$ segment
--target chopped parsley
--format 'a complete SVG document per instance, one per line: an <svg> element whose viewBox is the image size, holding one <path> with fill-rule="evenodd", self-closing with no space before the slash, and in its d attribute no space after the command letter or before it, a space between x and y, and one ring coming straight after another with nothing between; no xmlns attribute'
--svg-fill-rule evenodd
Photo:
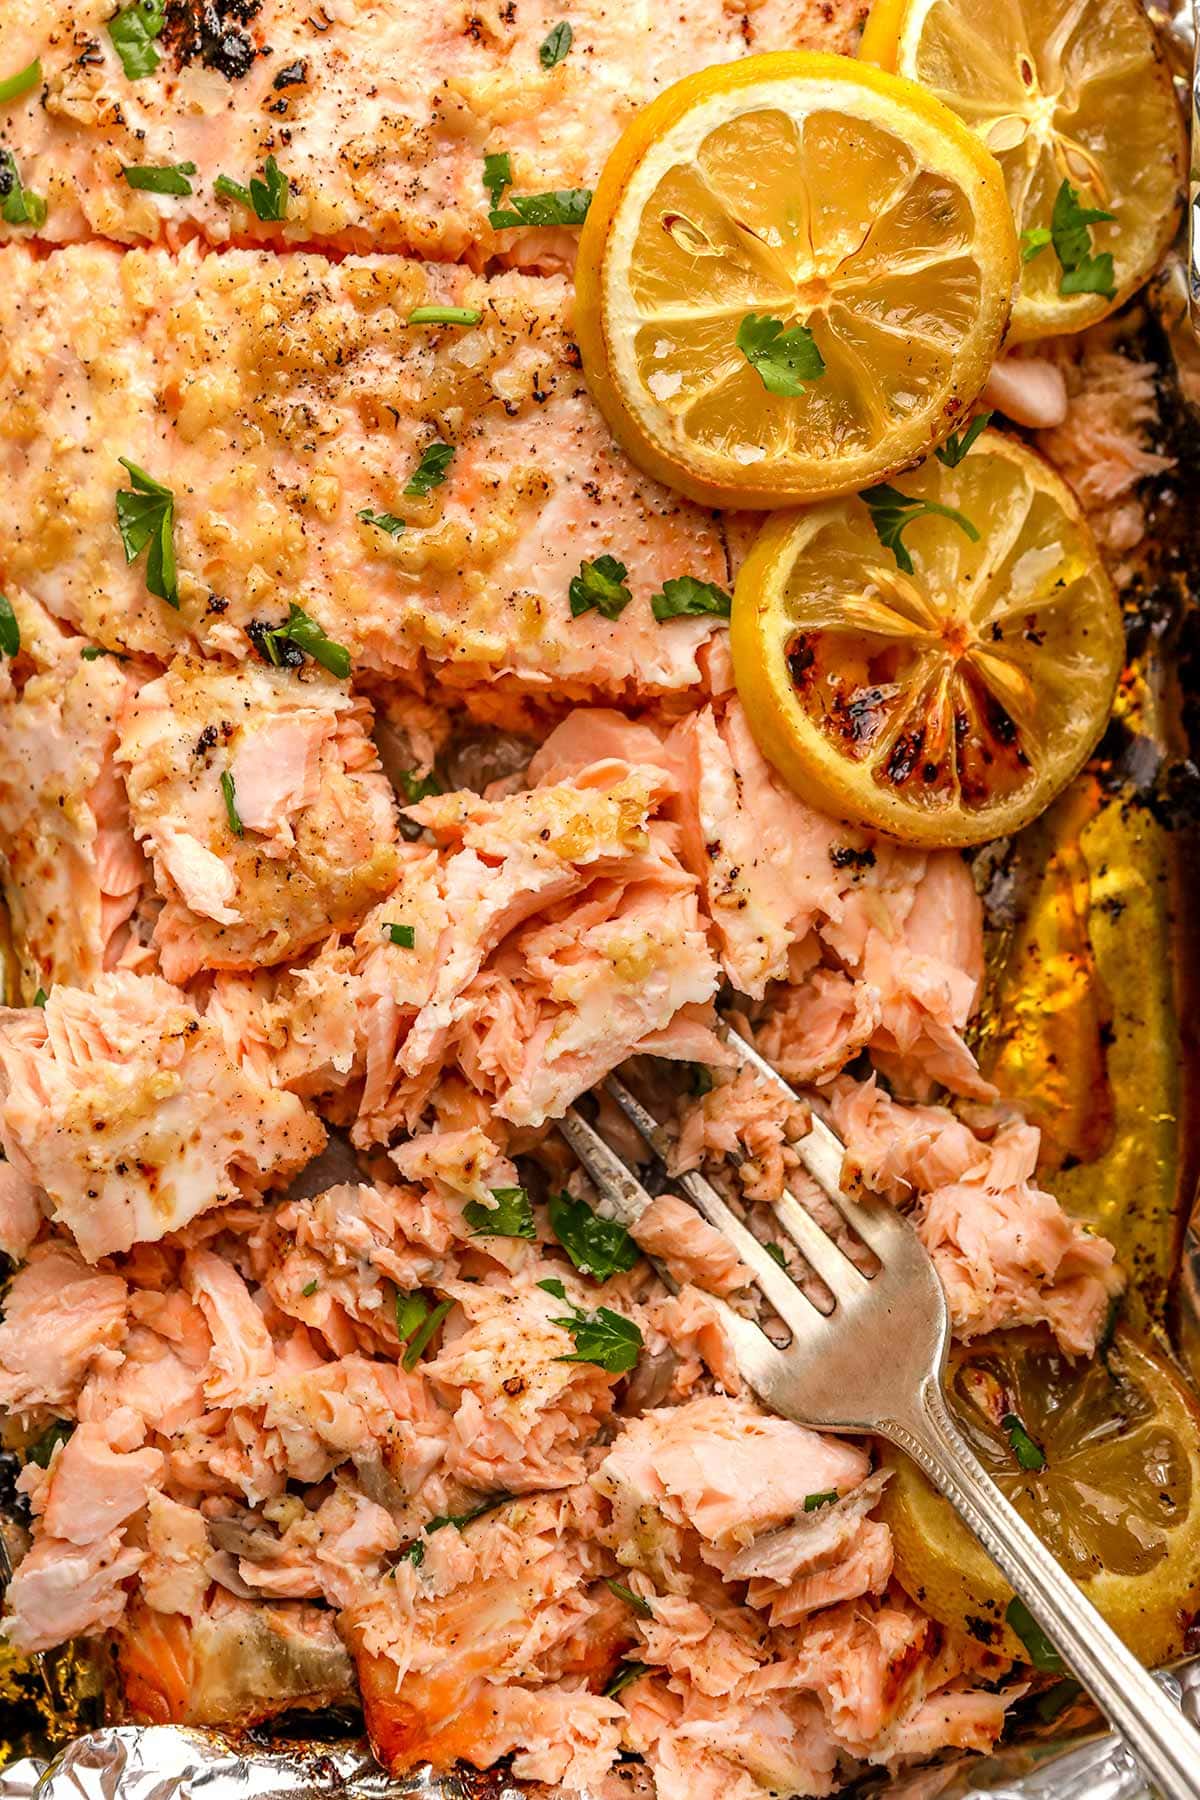
<svg viewBox="0 0 1200 1800"><path fill-rule="evenodd" d="M492 1188L491 1193L497 1204L492 1208L479 1201L469 1201L464 1205L463 1214L474 1235L495 1236L532 1240L536 1239L536 1230L532 1207L527 1190L519 1187Z"/></svg>
<svg viewBox="0 0 1200 1800"><path fill-rule="evenodd" d="M550 1224L555 1236L574 1264L581 1272L601 1281L634 1268L641 1253L626 1227L618 1220L602 1217L582 1200L575 1200L565 1192L550 1196L548 1211Z"/></svg>
<svg viewBox="0 0 1200 1800"><path fill-rule="evenodd" d="M556 1361L593 1364L612 1374L625 1374L636 1366L644 1341L636 1323L601 1305L593 1314L574 1307L570 1316L552 1318L551 1322L570 1333L576 1347L574 1353L556 1359Z"/></svg>
<svg viewBox="0 0 1200 1800"><path fill-rule="evenodd" d="M750 312L742 320L735 339L736 345L758 374L765 388L773 394L794 397L804 393L806 383L820 378L825 373L825 364L809 327L800 323L785 331L782 319Z"/></svg>
<svg viewBox="0 0 1200 1800"><path fill-rule="evenodd" d="M122 166L122 175L129 186L136 190L171 196L190 196L194 191L189 177L197 174L196 165L191 161L173 165L140 165Z"/></svg>
<svg viewBox="0 0 1200 1800"><path fill-rule="evenodd" d="M391 513L374 511L368 507L358 511L357 517L362 521L394 537L401 535L406 530L406 521Z"/></svg>
<svg viewBox="0 0 1200 1800"><path fill-rule="evenodd" d="M47 213L46 201L22 185L16 160L8 150L0 149L0 217L6 223L16 226L28 225L36 229L44 224Z"/></svg>
<svg viewBox="0 0 1200 1800"><path fill-rule="evenodd" d="M425 799L442 793L441 784L433 773L420 777L411 769L399 772L398 779L409 804L416 804Z"/></svg>
<svg viewBox="0 0 1200 1800"><path fill-rule="evenodd" d="M542 1290L561 1300L566 1300L566 1291L565 1286L559 1278L548 1278L540 1281L536 1284Z"/></svg>
<svg viewBox="0 0 1200 1800"><path fill-rule="evenodd" d="M486 1498L474 1508L456 1515L438 1515L427 1522L423 1529L426 1537L446 1527L453 1527L461 1532L471 1523L488 1513L510 1502L514 1496L507 1492L500 1492Z"/></svg>
<svg viewBox="0 0 1200 1800"><path fill-rule="evenodd" d="M126 77L131 80L143 79L154 73L162 59L154 41L161 33L165 24L166 0L133 0L133 4L121 9L107 25L108 33L121 62Z"/></svg>
<svg viewBox="0 0 1200 1800"><path fill-rule="evenodd" d="M539 60L543 69L547 70L551 69L564 60L569 53L573 42L573 28L568 21L563 20L553 26L539 47Z"/></svg>
<svg viewBox="0 0 1200 1800"><path fill-rule="evenodd" d="M1112 300L1116 292L1113 254L1109 252L1092 254L1091 226L1115 220L1115 215L1105 210L1082 207L1076 189L1064 178L1056 196L1049 228L1037 227L1021 232L1021 258L1027 264L1051 245L1060 265L1059 292L1063 294L1095 293Z"/></svg>
<svg viewBox="0 0 1200 1800"><path fill-rule="evenodd" d="M967 455L977 439L988 426L993 415L989 410L976 415L962 434L954 433L935 452L937 459L945 466L951 468L957 467Z"/></svg>
<svg viewBox="0 0 1200 1800"><path fill-rule="evenodd" d="M20 631L19 624L12 606L6 596L0 593L0 651L10 657L15 657L20 651Z"/></svg>
<svg viewBox="0 0 1200 1800"><path fill-rule="evenodd" d="M1007 1607L1005 1617L1007 1623L1024 1646L1032 1665L1039 1671L1061 1673L1064 1669L1064 1665L1056 1650L1023 1602L1015 1597Z"/></svg>
<svg viewBox="0 0 1200 1800"><path fill-rule="evenodd" d="M912 497L885 483L865 489L860 496L869 509L874 527L882 545L891 550L900 569L910 575L915 571L910 553L902 538L903 531L918 519L927 516L945 517L958 525L972 542L978 542L980 535L975 525L961 512L937 502Z"/></svg>
<svg viewBox="0 0 1200 1800"><path fill-rule="evenodd" d="M47 1003L48 996L46 991L43 987L39 986L35 992L32 1002L33 1006L44 1009Z"/></svg>
<svg viewBox="0 0 1200 1800"><path fill-rule="evenodd" d="M287 178L279 168L275 156L271 155L267 158L261 175L252 176L248 185L244 185L225 175L219 175L214 183L214 191L219 197L233 201L253 211L261 222L281 222L287 219L290 190Z"/></svg>
<svg viewBox="0 0 1200 1800"><path fill-rule="evenodd" d="M178 610L179 598L173 535L174 521L174 494L131 460L121 456L119 461L129 474L132 488L119 490L116 496L117 520L128 564L132 564L143 550L148 550L146 569L146 589Z"/></svg>
<svg viewBox="0 0 1200 1800"><path fill-rule="evenodd" d="M273 627L257 626L249 631L256 648L265 659L276 666L298 666L307 655L341 680L349 677L352 665L349 652L342 646L329 639L321 626L293 602L283 625ZM303 654L299 656L285 655L284 647L289 645Z"/></svg>
<svg viewBox="0 0 1200 1800"><path fill-rule="evenodd" d="M398 1561L410 1561L414 1566L419 1568L423 1564L425 1556L425 1543L419 1538L414 1540L399 1554Z"/></svg>
<svg viewBox="0 0 1200 1800"><path fill-rule="evenodd" d="M701 1097L712 1091L715 1085L714 1079L711 1069L706 1065L696 1062L692 1067L690 1087L693 1095Z"/></svg>
<svg viewBox="0 0 1200 1800"><path fill-rule="evenodd" d="M412 497L426 497L434 487L439 486L445 481L449 465L455 454L455 447L440 440L435 440L426 446L422 452L418 466L406 485L404 495Z"/></svg>
<svg viewBox="0 0 1200 1800"><path fill-rule="evenodd" d="M409 1338L402 1359L403 1368L410 1372L414 1369L434 1335L454 1305L453 1300L444 1300L429 1310L423 1321Z"/></svg>
<svg viewBox="0 0 1200 1800"><path fill-rule="evenodd" d="M626 566L608 554L604 554L593 560L581 560L579 574L571 579L568 590L570 609L574 618L594 609L610 620L616 620L632 598L631 590L624 584L628 573Z"/></svg>
<svg viewBox="0 0 1200 1800"><path fill-rule="evenodd" d="M244 834L244 826L237 809L234 776L227 770L221 773L219 783L224 802L229 828L236 837L241 838Z"/></svg>
<svg viewBox="0 0 1200 1800"><path fill-rule="evenodd" d="M395 946L411 949L415 947L415 930L414 926L398 923L384 923L382 928L383 934Z"/></svg>
<svg viewBox="0 0 1200 1800"><path fill-rule="evenodd" d="M612 1593L627 1604L640 1618L654 1618L653 1609L644 1599L629 1588L613 1578L605 1578L606 1584Z"/></svg>
<svg viewBox="0 0 1200 1800"><path fill-rule="evenodd" d="M625 1687L651 1672L649 1664L634 1660L625 1660L604 1690L605 1697L617 1697Z"/></svg>
<svg viewBox="0 0 1200 1800"><path fill-rule="evenodd" d="M492 208L497 208L506 189L512 185L513 178L510 153L501 152L485 154L484 159L483 185L489 196Z"/></svg>
<svg viewBox="0 0 1200 1800"><path fill-rule="evenodd" d="M483 313L477 308L434 305L417 307L409 313L407 320L408 325L429 324L453 324L467 326L479 325Z"/></svg>
<svg viewBox="0 0 1200 1800"><path fill-rule="evenodd" d="M777 1241L767 1241L762 1245L766 1252L786 1272L788 1267L785 1253L782 1246Z"/></svg>
<svg viewBox="0 0 1200 1800"><path fill-rule="evenodd" d="M557 190L531 195L508 195L505 207L501 209L493 208L489 213L489 223L497 230L520 226L547 227L571 227L583 224L592 201L592 189L581 189Z"/></svg>
<svg viewBox="0 0 1200 1800"><path fill-rule="evenodd" d="M1031 1436L1019 1416L1014 1413L1008 1413L1003 1416L1001 1424L1008 1436L1015 1457L1020 1467L1026 1471L1038 1471L1045 1468L1047 1460L1042 1449Z"/></svg>
<svg viewBox="0 0 1200 1800"><path fill-rule="evenodd" d="M319 1284L315 1278L311 1280L302 1288L301 1293L303 1297L311 1297L317 1292Z"/></svg>
<svg viewBox="0 0 1200 1800"><path fill-rule="evenodd" d="M804 1510L805 1514L814 1512L828 1505L836 1503L840 1497L836 1489L809 1494L804 1499Z"/></svg>
<svg viewBox="0 0 1200 1800"><path fill-rule="evenodd" d="M56 1420L25 1450L25 1461L34 1463L43 1470L47 1468L56 1448L69 1439L74 1429L74 1425L66 1421Z"/></svg>
<svg viewBox="0 0 1200 1800"><path fill-rule="evenodd" d="M716 584L703 581L690 575L664 580L662 590L651 597L652 615L660 622L683 616L698 616L708 614L729 618L731 611L731 596Z"/></svg>
<svg viewBox="0 0 1200 1800"><path fill-rule="evenodd" d="M83 647L80 653L82 660L90 662L105 657L113 657L120 662L126 659L120 654L100 645L88 644Z"/></svg>
<svg viewBox="0 0 1200 1800"><path fill-rule="evenodd" d="M42 80L42 66L38 58L13 75L0 81L0 104L9 103L21 97L40 84Z"/></svg>
<svg viewBox="0 0 1200 1800"><path fill-rule="evenodd" d="M420 1292L411 1293L397 1289L395 1300L395 1320L398 1339L402 1343L407 1342L428 1316L429 1310L428 1302Z"/></svg>

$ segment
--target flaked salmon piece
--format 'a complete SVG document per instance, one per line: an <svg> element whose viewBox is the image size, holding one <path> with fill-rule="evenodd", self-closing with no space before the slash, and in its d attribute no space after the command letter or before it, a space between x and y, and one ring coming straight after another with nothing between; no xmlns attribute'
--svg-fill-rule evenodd
<svg viewBox="0 0 1200 1800"><path fill-rule="evenodd" d="M116 1448L112 1440L120 1435L112 1426L119 1413L105 1423L79 1423L55 1458L39 1524L41 1533L79 1547L108 1539L146 1506L152 1489L161 1485L165 1468L163 1453L154 1447Z"/></svg>
<svg viewBox="0 0 1200 1800"><path fill-rule="evenodd" d="M97 1368L119 1368L128 1325L129 1291L125 1281L114 1272L90 1269L73 1247L57 1239L34 1246L26 1263L14 1275L6 1293L0 1332L0 1404L20 1417L46 1409L62 1414L72 1412L86 1377Z"/></svg>
<svg viewBox="0 0 1200 1800"><path fill-rule="evenodd" d="M204 1383L206 1399L214 1406L256 1403L267 1390L275 1369L275 1349L266 1322L239 1271L223 1258L207 1250L192 1250L186 1257L182 1274L185 1289L204 1317L212 1342Z"/></svg>
<svg viewBox="0 0 1200 1800"><path fill-rule="evenodd" d="M391 258L340 261L301 255L128 252L92 244L40 261L20 245L0 249L0 575L113 651L142 651L164 661L191 642L240 660L254 654L247 627L282 627L294 602L349 653L355 670L415 681L432 670L443 687L514 683L558 706L578 695L682 694L700 680L696 652L719 624L710 617L655 621L650 600L668 578L687 574L728 586L729 567L720 520L640 475L618 450L589 398L571 333L572 290L565 280L504 273L490 277ZM144 559L127 566L115 517L116 494L129 480L117 457L128 456L173 493L180 611L147 593ZM570 613L569 588L581 565L607 554L624 564L632 599L616 619ZM443 483L421 499L403 494L424 449L439 431L455 450ZM422 304L478 311L477 326L405 325ZM362 516L406 521L398 534Z"/></svg>
<svg viewBox="0 0 1200 1800"><path fill-rule="evenodd" d="M710 1292L725 1295L749 1284L751 1278L729 1241L688 1203L673 1194L667 1193L657 1196L632 1229L633 1235L642 1249L662 1262L680 1285L691 1283Z"/></svg>
<svg viewBox="0 0 1200 1800"><path fill-rule="evenodd" d="M16 1263L24 1261L41 1228L44 1217L41 1194L36 1185L7 1162L0 1162L0 1251Z"/></svg>
<svg viewBox="0 0 1200 1800"><path fill-rule="evenodd" d="M118 972L98 976L92 991L55 987L43 1008L0 1012L0 1134L8 1160L45 1190L54 1218L69 1229L88 1261L162 1236L242 1192L256 1197L270 1181L283 1182L316 1154L324 1141L324 1129L294 1096L268 1087L229 1060L216 1030L205 1023L184 996L160 978Z"/></svg>
<svg viewBox="0 0 1200 1800"><path fill-rule="evenodd" d="M337 1482L332 1493L311 1511L293 1495L267 1506L263 1514L245 1514L245 1521L216 1519L208 1525L213 1540L236 1558L238 1581L258 1594L277 1599L322 1599L340 1609L366 1597L386 1575L403 1536L387 1509L345 1482Z"/></svg>
<svg viewBox="0 0 1200 1800"><path fill-rule="evenodd" d="M504 1120L536 1127L565 1107L654 1034L662 1034L680 1010L709 1001L718 976L700 921L694 883L672 852L669 830L654 818L666 784L661 772L604 761L561 781L493 802L465 792L427 800L405 810L439 839L437 852L415 849L401 865L401 883L364 923L356 939L366 1057L365 1086L356 1137L366 1142L386 1137L398 1122L416 1127L442 1067L456 1064Z"/></svg>
<svg viewBox="0 0 1200 1800"><path fill-rule="evenodd" d="M134 831L149 853L163 906L153 932L164 975L183 983L203 969L245 968L278 962L325 940L333 929L353 929L395 880L397 831L393 798L369 736L370 708L331 676L246 662L236 671L178 658L162 676L129 697L121 715L118 759L124 769Z"/></svg>
<svg viewBox="0 0 1200 1800"><path fill-rule="evenodd" d="M22 1560L7 1587L3 1635L13 1647L25 1653L44 1650L78 1636L98 1634L112 1629L118 1622L129 1598L125 1584L141 1568L146 1552L124 1543L122 1530L82 1545L42 1535Z"/></svg>
<svg viewBox="0 0 1200 1800"><path fill-rule="evenodd" d="M197 1508L182 1503L158 1490L149 1495L146 1531L148 1556L139 1573L139 1586L147 1606L160 1613L179 1613L195 1619L201 1615L211 1580L207 1566L211 1545L205 1520Z"/></svg>
<svg viewBox="0 0 1200 1800"><path fill-rule="evenodd" d="M1061 365L1047 357L1016 349L993 362L981 399L984 406L1000 411L1013 422L1028 429L1046 430L1062 425L1068 414L1068 400L1066 382Z"/></svg>
<svg viewBox="0 0 1200 1800"><path fill-rule="evenodd" d="M451 259L505 257L529 265L570 263L576 233L548 226L493 227L483 168L484 151L508 153L515 191L524 194L594 187L608 152L635 109L681 75L755 51L799 47L852 51L863 8L854 1L766 0L741 13L716 0L681 0L669 10L582 0L573 6L571 52L549 66L542 47L562 16L553 0L525 0L520 8L451 6L431 12L413 0L380 0L365 31L354 8L336 1L322 16L301 14L285 0L173 11L158 42L159 67L130 82L105 28L113 14L104 0L11 0L0 26L0 66L15 71L40 54L46 79L34 94L7 107L0 143L15 155L25 183L49 203L39 236L56 243L99 237L130 244L187 240L320 243L343 250L377 248ZM291 189L283 222L260 221L249 206L223 201L213 185L221 176L247 183L273 152ZM122 180L124 165L195 164L190 193L163 200Z"/></svg>
<svg viewBox="0 0 1200 1800"><path fill-rule="evenodd" d="M606 1566L601 1551L565 1531L564 1499L540 1496L509 1503L453 1536L446 1526L427 1538L421 1563L399 1562L390 1581L341 1616L340 1626L354 1654L372 1746L388 1771L398 1774L427 1760L441 1770L461 1759L481 1768L518 1748L545 1753L556 1741L571 1779L600 1777L617 1755L620 1711L615 1702L580 1690L579 1676L608 1669L629 1634L628 1613L597 1579ZM574 1665L562 1655L565 1645L577 1645L584 1660ZM569 1683L570 1705L559 1706L559 1680Z"/></svg>
<svg viewBox="0 0 1200 1800"><path fill-rule="evenodd" d="M248 1727L294 1708L317 1710L355 1703L354 1671L329 1611L315 1606L248 1602L217 1591L198 1618L155 1610L138 1599L123 1622L117 1642L118 1670L126 1706L134 1722Z"/></svg>
<svg viewBox="0 0 1200 1800"><path fill-rule="evenodd" d="M947 1747L985 1753L994 1748L1004 1729L1008 1709L1018 1697L1018 1689L1010 1685L1001 1694L980 1689L940 1692L925 1701L890 1734L888 1760L891 1765L928 1758Z"/></svg>
<svg viewBox="0 0 1200 1800"><path fill-rule="evenodd" d="M709 1292L688 1282L677 1293L650 1301L643 1310L651 1331L647 1338L648 1357L642 1360L652 1375L656 1361L662 1364L667 1378L647 1389L641 1406L654 1407L669 1402L677 1404L712 1386L706 1377L713 1376L726 1396L739 1397L745 1386L719 1311Z"/></svg>
<svg viewBox="0 0 1200 1800"><path fill-rule="evenodd" d="M230 1056L239 1063L248 1063L261 1080L336 1109L338 1096L353 1073L357 1055L357 1008L350 949L333 938L314 955L277 967L248 973L221 971L214 975L204 1017L219 1028Z"/></svg>
<svg viewBox="0 0 1200 1800"><path fill-rule="evenodd" d="M964 1339L1004 1326L1047 1322L1069 1355L1093 1355L1112 1297L1125 1285L1111 1244L1068 1217L1054 1198L1035 1184L1039 1137L1036 1129L1012 1120L987 1143L944 1108L901 1108L873 1082L856 1085L843 1076L833 1089L832 1116L847 1145L848 1173L894 1198L916 1194L914 1221L947 1291L955 1334Z"/></svg>
<svg viewBox="0 0 1200 1800"><path fill-rule="evenodd" d="M612 1501L617 1535L630 1549L621 1559L635 1566L639 1559L637 1547L647 1510L657 1511L669 1523L692 1528L710 1544L739 1544L802 1513L807 1495L851 1488L866 1478L870 1466L863 1452L850 1444L819 1435L780 1417L764 1415L746 1402L713 1396L694 1399L683 1406L653 1411L629 1422L591 1480Z"/></svg>
<svg viewBox="0 0 1200 1800"><path fill-rule="evenodd" d="M148 883L148 870L131 831L125 790L115 769L116 717L147 671L109 657L85 658L86 640L67 632L33 600L19 592L8 595L20 629L22 682L0 704L0 868L25 1001L58 983L89 987L99 973L138 954L129 923Z"/></svg>
<svg viewBox="0 0 1200 1800"><path fill-rule="evenodd" d="M518 1278L497 1288L485 1283L450 1282L444 1290L457 1301L467 1324L447 1335L436 1358L425 1364L426 1376L452 1409L444 1469L472 1489L521 1493L578 1484L585 1472L584 1453L612 1418L614 1377L593 1363L566 1361L573 1353L572 1339L552 1319L563 1316L564 1302L536 1285L538 1280L561 1275L559 1264L530 1265Z"/></svg>
<svg viewBox="0 0 1200 1800"><path fill-rule="evenodd" d="M877 990L837 969L818 965L798 983L773 987L754 1031L758 1048L788 1081L798 1084L818 1084L828 1081L873 1041L882 1023L882 1001Z"/></svg>
<svg viewBox="0 0 1200 1800"><path fill-rule="evenodd" d="M653 1772L657 1800L770 1800L771 1796L792 1793L818 1797L832 1792L840 1749L815 1702L806 1694L769 1692L732 1703L727 1695L710 1698L689 1684L682 1694L661 1680L642 1678L625 1689L622 1695L628 1717L626 1736L629 1746L645 1756Z"/></svg>
<svg viewBox="0 0 1200 1800"><path fill-rule="evenodd" d="M709 1092L685 1108L682 1127L670 1161L673 1173L695 1169L708 1158L719 1162L735 1153L739 1159L735 1173L747 1199L776 1200L801 1164L793 1145L809 1131L812 1117L805 1101L782 1099L750 1069L740 1069L730 1079L719 1079Z"/></svg>
<svg viewBox="0 0 1200 1800"><path fill-rule="evenodd" d="M392 1463L415 1492L443 1459L450 1422L423 1374L404 1372L398 1364L372 1360L353 1354L294 1373L276 1375L261 1418L268 1432L277 1434L280 1465L291 1479L309 1483L319 1482L345 1461L356 1456Z"/></svg>

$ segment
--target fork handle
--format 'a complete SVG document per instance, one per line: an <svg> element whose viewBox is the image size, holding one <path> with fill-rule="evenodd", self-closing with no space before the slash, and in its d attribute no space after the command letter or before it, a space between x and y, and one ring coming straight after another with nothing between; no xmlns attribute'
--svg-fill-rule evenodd
<svg viewBox="0 0 1200 1800"><path fill-rule="evenodd" d="M1009 1582L1013 1590L1124 1739L1139 1764L1165 1800L1197 1800L1200 1795L1200 1737L1153 1677L1133 1656L984 1470L950 1417L939 1383L932 1379L924 1386L913 1414L877 1426L890 1441L908 1453L947 1498Z"/></svg>

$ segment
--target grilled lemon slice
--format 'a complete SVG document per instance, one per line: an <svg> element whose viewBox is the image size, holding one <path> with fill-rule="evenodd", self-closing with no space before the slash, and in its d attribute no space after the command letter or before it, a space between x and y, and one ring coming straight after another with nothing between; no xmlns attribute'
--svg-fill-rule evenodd
<svg viewBox="0 0 1200 1800"><path fill-rule="evenodd" d="M1135 1654L1151 1665L1181 1653L1186 1627L1200 1603L1200 1419L1194 1398L1167 1358L1119 1332L1107 1354L1084 1366L1064 1356L1044 1330L996 1333L952 1352L947 1391L956 1416L989 1473ZM894 1535L897 1579L941 1623L974 1636L1025 1662L1038 1647L1022 1639L1010 1620L1011 1591L966 1527L908 1459L888 1448L882 1457L893 1472L882 1507Z"/></svg>
<svg viewBox="0 0 1200 1800"><path fill-rule="evenodd" d="M679 82L637 115L608 160L586 219L576 272L578 334L589 384L613 431L641 467L705 505L771 507L849 492L906 466L947 435L981 388L1006 324L1018 272L1014 230L997 163L950 111L911 84L849 59L807 52L784 52L721 65Z"/></svg>
<svg viewBox="0 0 1200 1800"><path fill-rule="evenodd" d="M1119 305L1148 277L1178 227L1186 164L1183 127L1170 76L1140 0L1051 0L1028 7L1019 0L875 0L860 49L861 56L919 82L958 113L1000 161L1016 221L1022 232L1048 232L1063 182L1071 184L1082 207L1115 215L1091 226L1091 253L1112 256L1111 293L1061 291L1067 273L1053 248L1046 247L1024 264L1011 335L1014 341L1082 329Z"/></svg>
<svg viewBox="0 0 1200 1800"><path fill-rule="evenodd" d="M738 688L762 750L799 794L818 808L916 845L966 845L1014 831L1044 809L1083 763L1105 727L1123 658L1122 617L1095 543L1072 493L1044 460L1009 435L986 430L953 468L933 457L897 485L770 519L753 545L735 585L731 641Z"/></svg>

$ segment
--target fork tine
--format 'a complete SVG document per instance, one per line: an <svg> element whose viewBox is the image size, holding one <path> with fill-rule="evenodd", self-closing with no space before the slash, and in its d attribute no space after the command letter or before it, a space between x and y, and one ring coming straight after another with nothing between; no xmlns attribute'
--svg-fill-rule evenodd
<svg viewBox="0 0 1200 1800"><path fill-rule="evenodd" d="M574 1106L557 1123L560 1131L592 1180L601 1196L608 1201L620 1222L628 1227L636 1225L653 1200L625 1163Z"/></svg>
<svg viewBox="0 0 1200 1800"><path fill-rule="evenodd" d="M868 1278L850 1260L791 1192L785 1191L773 1206L776 1218L837 1300L850 1300L860 1291Z"/></svg>
<svg viewBox="0 0 1200 1800"><path fill-rule="evenodd" d="M823 1316L747 1227L739 1220L713 1186L694 1171L672 1177L710 1223L729 1240L793 1335L811 1339L823 1322ZM667 1162L667 1137L659 1123L615 1075L606 1081L608 1092L662 1162Z"/></svg>

